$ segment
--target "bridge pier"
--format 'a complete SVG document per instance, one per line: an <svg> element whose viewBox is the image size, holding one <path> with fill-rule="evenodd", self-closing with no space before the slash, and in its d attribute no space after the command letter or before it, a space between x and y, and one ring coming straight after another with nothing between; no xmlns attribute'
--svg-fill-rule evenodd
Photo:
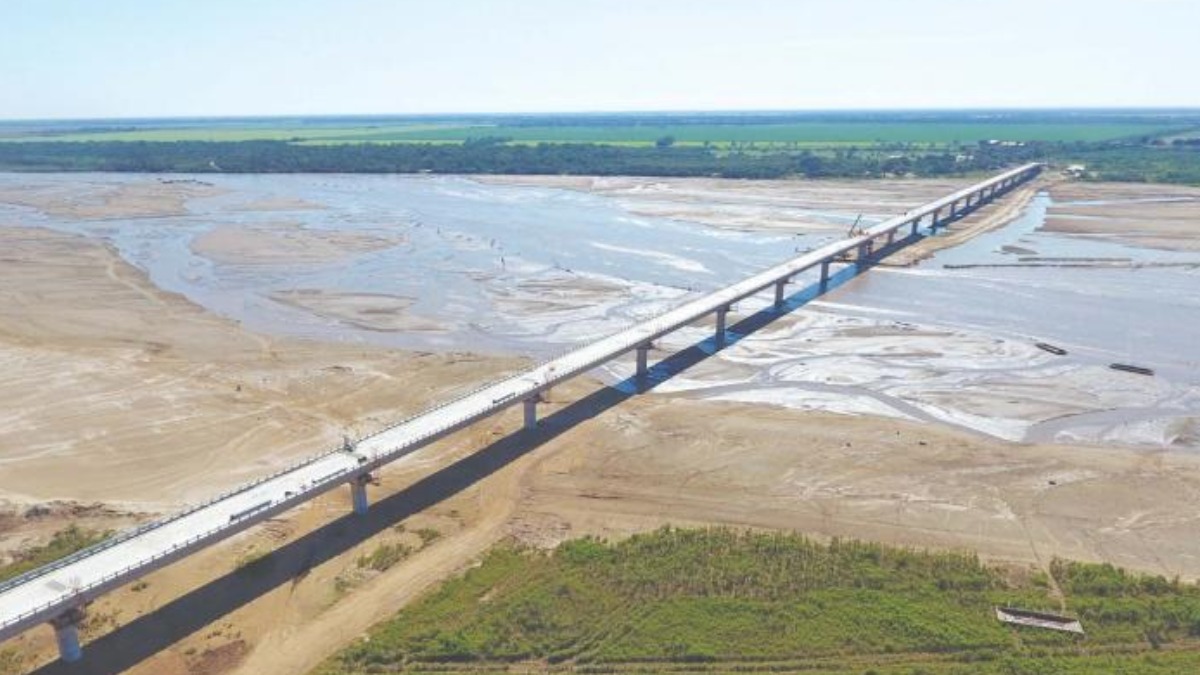
<svg viewBox="0 0 1200 675"><path fill-rule="evenodd" d="M51 620L50 622L55 631L56 640L61 660L68 663L78 662L82 657L82 648L80 643L78 629L85 616L83 608L75 608Z"/></svg>
<svg viewBox="0 0 1200 675"><path fill-rule="evenodd" d="M910 237L914 237L917 235L921 219L918 217L912 221L911 226Z"/></svg>
<svg viewBox="0 0 1200 675"><path fill-rule="evenodd" d="M536 408L539 398L536 394L523 400L524 423L523 428L528 431L536 429L537 423L537 410Z"/></svg>
<svg viewBox="0 0 1200 675"><path fill-rule="evenodd" d="M959 203L958 201L953 201L950 205L948 220L953 220L958 217L959 213L958 207Z"/></svg>
<svg viewBox="0 0 1200 675"><path fill-rule="evenodd" d="M636 347L636 377L635 379L638 391L642 391L645 388L648 375L648 353L652 346L650 343L644 343Z"/></svg>
<svg viewBox="0 0 1200 675"><path fill-rule="evenodd" d="M868 239L858 245L856 263L861 267L864 263L869 261L873 251L873 240Z"/></svg>
<svg viewBox="0 0 1200 675"><path fill-rule="evenodd" d="M787 281L786 279L781 279L775 283L774 292L774 308L777 312L783 309L784 301L785 288Z"/></svg>
<svg viewBox="0 0 1200 675"><path fill-rule="evenodd" d="M351 493L353 512L359 516L365 516L369 510L369 501L366 486L371 480L370 474L363 474L351 480L349 484Z"/></svg>
<svg viewBox="0 0 1200 675"><path fill-rule="evenodd" d="M819 289L823 294L827 289L830 276L829 273L829 268L830 262L827 260L823 260L820 265L820 274Z"/></svg>
<svg viewBox="0 0 1200 675"><path fill-rule="evenodd" d="M931 224L930 229L931 233L934 233L939 225L939 221L941 210L939 209L935 209L932 214L931 219Z"/></svg>
<svg viewBox="0 0 1200 675"><path fill-rule="evenodd" d="M718 348L724 347L726 343L726 332L727 314L730 309L729 305L716 309L716 319L715 342Z"/></svg>

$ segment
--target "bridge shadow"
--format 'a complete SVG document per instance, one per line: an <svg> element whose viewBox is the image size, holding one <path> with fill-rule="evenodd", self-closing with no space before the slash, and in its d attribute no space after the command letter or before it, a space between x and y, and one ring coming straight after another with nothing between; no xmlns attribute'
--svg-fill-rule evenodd
<svg viewBox="0 0 1200 675"><path fill-rule="evenodd" d="M366 517L349 514L281 546L263 559L221 576L85 644L83 660L70 665L58 659L32 672L37 675L109 674L123 672L260 597L287 584L301 583L312 569L344 553L400 521L461 492L576 426L618 405L636 394L639 384L635 377L604 387L545 416L535 430L515 432L372 504ZM782 308L768 307L729 325L726 347L833 289L847 283L867 268L852 263L832 274L824 288L816 282L785 298ZM712 356L719 348L711 337L672 354L653 365L641 390L646 391ZM895 250L915 240L911 236L887 248Z"/></svg>

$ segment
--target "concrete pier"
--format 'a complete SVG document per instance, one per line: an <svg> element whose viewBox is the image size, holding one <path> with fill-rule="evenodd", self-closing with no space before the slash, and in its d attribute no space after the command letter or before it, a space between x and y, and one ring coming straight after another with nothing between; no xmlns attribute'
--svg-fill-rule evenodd
<svg viewBox="0 0 1200 675"><path fill-rule="evenodd" d="M370 479L370 475L366 474L355 478L349 483L351 492L353 511L356 515L362 516L367 514L369 510L369 501L366 486Z"/></svg>
<svg viewBox="0 0 1200 675"><path fill-rule="evenodd" d="M51 620L50 622L55 631L56 640L61 660L68 663L78 662L82 657L82 649L79 637L78 628L84 617L84 610L80 608L75 608Z"/></svg>
<svg viewBox="0 0 1200 675"><path fill-rule="evenodd" d="M776 282L774 288L774 307L776 311L782 310L784 303L785 287L787 282L786 278Z"/></svg>
<svg viewBox="0 0 1200 675"><path fill-rule="evenodd" d="M716 310L716 320L715 341L718 348L724 347L726 342L726 332L727 314L731 308L725 306Z"/></svg>
<svg viewBox="0 0 1200 675"><path fill-rule="evenodd" d="M859 244L857 251L857 255L856 262L860 265L870 260L873 248L873 240L868 239Z"/></svg>
<svg viewBox="0 0 1200 675"><path fill-rule="evenodd" d="M537 423L537 405L539 398L536 394L523 400L524 423L523 425L525 430L531 430L536 429Z"/></svg>
<svg viewBox="0 0 1200 675"><path fill-rule="evenodd" d="M830 278L829 271L830 260L825 260L820 263L820 275L819 288L821 292L825 292L828 288L829 276Z"/></svg>

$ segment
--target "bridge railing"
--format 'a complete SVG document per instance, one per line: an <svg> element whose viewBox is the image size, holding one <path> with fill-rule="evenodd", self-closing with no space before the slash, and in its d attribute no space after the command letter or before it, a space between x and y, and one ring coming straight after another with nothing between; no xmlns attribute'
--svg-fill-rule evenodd
<svg viewBox="0 0 1200 675"><path fill-rule="evenodd" d="M217 537L230 529L237 522L231 521L214 527L146 557L140 559L90 582L67 590L55 598L0 623L0 631L53 608L60 608L74 603L81 604L87 601L88 592L117 580L133 575L156 562L209 539ZM356 473L355 468L347 468L314 481L312 488L344 482L348 476ZM109 548L119 542L107 540L101 544L79 552L94 550L93 554ZM139 533L156 527L155 523L149 523L134 530ZM257 486L276 476L257 480L250 487ZM332 454L335 450L315 457L313 461ZM37 576L59 569L64 565L58 565ZM313 462L309 461L300 463L300 467ZM231 495L245 490L232 490ZM194 507L186 513L194 512Z"/></svg>
<svg viewBox="0 0 1200 675"><path fill-rule="evenodd" d="M316 462L340 450L335 448L289 464L269 474L265 475L187 507L181 511L119 532L104 540L74 553L0 583L0 593L51 573L141 535L148 531L160 528L190 515L215 503L255 488L267 482Z"/></svg>

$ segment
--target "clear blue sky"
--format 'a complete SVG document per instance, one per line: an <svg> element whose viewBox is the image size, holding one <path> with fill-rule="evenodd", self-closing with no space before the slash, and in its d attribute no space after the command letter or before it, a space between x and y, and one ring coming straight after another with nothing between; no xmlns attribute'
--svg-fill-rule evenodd
<svg viewBox="0 0 1200 675"><path fill-rule="evenodd" d="M147 116L552 111L1107 106L1200 106L1200 0L448 0L0 0L0 119Z"/></svg>

